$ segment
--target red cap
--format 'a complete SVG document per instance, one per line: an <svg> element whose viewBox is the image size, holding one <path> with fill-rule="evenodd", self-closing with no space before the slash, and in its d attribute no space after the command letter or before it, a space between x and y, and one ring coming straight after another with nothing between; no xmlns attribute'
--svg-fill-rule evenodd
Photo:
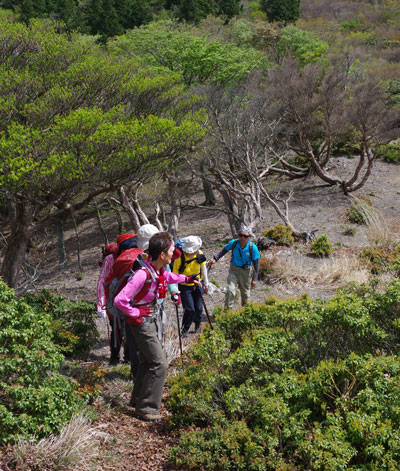
<svg viewBox="0 0 400 471"><path fill-rule="evenodd" d="M120 235L119 235L116 242L117 242L118 245L127 240L136 236L138 234L125 233Z"/></svg>

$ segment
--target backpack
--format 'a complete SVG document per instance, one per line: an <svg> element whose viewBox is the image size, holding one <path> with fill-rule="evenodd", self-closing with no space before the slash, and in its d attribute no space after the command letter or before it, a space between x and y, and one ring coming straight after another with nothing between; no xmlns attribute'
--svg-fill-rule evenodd
<svg viewBox="0 0 400 471"><path fill-rule="evenodd" d="M239 239L236 239L233 244L231 250L232 253L231 258L231 263L233 260L233 251L237 245L237 244L239 241ZM253 244L250 240L249 244L250 262L251 264L252 260L252 256Z"/></svg>
<svg viewBox="0 0 400 471"><path fill-rule="evenodd" d="M123 288L127 283L131 277L138 269L142 267L142 263L140 255L145 250L136 248L132 248L124 251L115 260L112 271L105 281L105 291L107 302L107 310L114 323L114 331L115 335L114 340L114 346L117 347L123 339L117 339L118 332L117 325L122 333L124 332L125 315L114 306L114 300L116 296ZM143 293L142 297L144 297L147 291Z"/></svg>
<svg viewBox="0 0 400 471"><path fill-rule="evenodd" d="M107 256L112 254L115 260L117 256L118 248L118 244L112 243L114 244L108 244L102 247L102 254L101 258L96 260L99 266L101 267L104 261L104 260Z"/></svg>
<svg viewBox="0 0 400 471"><path fill-rule="evenodd" d="M207 260L204 254L199 254L198 252L194 258L190 260L186 260L183 252L182 251L181 258L181 262L178 272L179 270L179 274L182 274L184 271L187 265L196 260L199 265Z"/></svg>
<svg viewBox="0 0 400 471"><path fill-rule="evenodd" d="M177 249L182 253L181 258L183 255L182 246L185 239L184 237L176 240L174 244ZM169 266L170 266L170 270L171 272L173 271L173 267L174 263L175 260L172 260L172 261Z"/></svg>

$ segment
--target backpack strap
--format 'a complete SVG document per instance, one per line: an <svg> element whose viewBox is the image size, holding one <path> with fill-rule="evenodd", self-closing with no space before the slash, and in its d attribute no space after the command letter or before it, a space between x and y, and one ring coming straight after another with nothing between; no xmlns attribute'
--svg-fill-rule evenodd
<svg viewBox="0 0 400 471"><path fill-rule="evenodd" d="M146 270L146 279L144 284L140 291L137 293L131 301L131 306L136 306L140 305L147 304L146 302L141 302L144 297L150 292L157 293L157 287L152 289L151 288L152 283L156 281L156 274L153 268L146 265L142 265L142 269Z"/></svg>
<svg viewBox="0 0 400 471"><path fill-rule="evenodd" d="M239 239L236 239L233 244L231 250L232 253L231 258L231 264L233 260L233 252L239 241ZM250 240L249 245L250 263L252 263L252 257L253 245L253 241L252 243Z"/></svg>
<svg viewBox="0 0 400 471"><path fill-rule="evenodd" d="M190 260L186 260L184 255L182 252L181 257L181 263L178 271L180 275L181 274L183 273L186 267L186 265L190 264L191 262L196 261L198 260L198 256L197 256Z"/></svg>

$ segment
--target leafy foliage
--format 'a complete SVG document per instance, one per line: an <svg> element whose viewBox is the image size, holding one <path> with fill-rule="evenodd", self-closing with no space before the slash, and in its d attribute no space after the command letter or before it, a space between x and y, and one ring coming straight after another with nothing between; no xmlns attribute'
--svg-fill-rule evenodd
<svg viewBox="0 0 400 471"><path fill-rule="evenodd" d="M1 398L0 413L0 443L4 444L19 438L42 437L58 430L69 420L79 406L83 404L82 398L76 392L76 384L60 374L58 370L64 358L59 347L52 342L52 320L50 314L34 310L21 299L16 298L14 291L10 289L0 279L0 301L1 305L0 316L0 394Z"/></svg>
<svg viewBox="0 0 400 471"><path fill-rule="evenodd" d="M391 143L384 146L381 146L379 150L382 155L384 160L391 163L400 163L400 143Z"/></svg>
<svg viewBox="0 0 400 471"><path fill-rule="evenodd" d="M93 44L91 49L80 37L57 33L55 26L49 22L35 21L28 27L1 19L0 24L0 43L3 53L0 58L1 75L0 82L1 99L0 106L1 125L0 130L0 183L2 190L11 192L16 198L18 224L14 225L3 267L3 278L13 286L16 271L13 266L16 260L21 264L25 240L52 220L59 220L84 207L96 196L111 191L114 185L134 180L146 180L156 171L160 171L169 163L176 162L181 152L189 150L204 134L204 114L193 109L193 99L186 99L176 75L140 65L139 61L118 59L110 54L103 54Z"/></svg>
<svg viewBox="0 0 400 471"><path fill-rule="evenodd" d="M280 59L289 55L298 60L301 65L304 65L316 62L320 60L325 56L328 49L328 44L318 38L315 34L298 28L294 26L288 26L282 29L280 39L277 46L277 52Z"/></svg>
<svg viewBox="0 0 400 471"><path fill-rule="evenodd" d="M300 0L261 0L260 4L262 9L267 15L268 21L282 23L282 24L295 23L300 15Z"/></svg>
<svg viewBox="0 0 400 471"><path fill-rule="evenodd" d="M333 250L333 248L332 244L329 240L327 234L322 234L322 235L316 238L316 240L311 243L310 244L310 249L313 254L320 256L327 256L331 254Z"/></svg>
<svg viewBox="0 0 400 471"><path fill-rule="evenodd" d="M95 307L93 303L82 301L69 301L63 297L47 290L43 290L39 293L29 293L25 294L23 299L31 306L38 315L43 312L49 313L53 321L51 325L53 332L53 336L54 342L62 347L63 351L67 356L80 357L87 355L92 347L99 339L99 334L95 322Z"/></svg>
<svg viewBox="0 0 400 471"><path fill-rule="evenodd" d="M269 471L313 469L318 470L350 470L397 469L400 441L398 403L400 396L399 330L400 282L396 281L388 286L386 293L378 293L371 287L345 290L329 300L311 300L307 297L282 301L268 299L264 305L249 305L238 312L217 310L214 330L206 329L189 355L186 371L172 380L169 406L173 413L171 424L177 428L187 427L177 447L172 449L171 459L179 469L264 469Z"/></svg>
<svg viewBox="0 0 400 471"><path fill-rule="evenodd" d="M209 15L221 16L227 22L234 16L239 14L241 10L240 0L167 0L167 7L176 7L176 14L179 20L197 24Z"/></svg>
<svg viewBox="0 0 400 471"><path fill-rule="evenodd" d="M278 224L273 227L265 230L262 232L262 236L267 237L271 239L276 241L280 245L286 245L290 246L294 244L294 239L292 231L290 227L286 225L282 224Z"/></svg>
<svg viewBox="0 0 400 471"><path fill-rule="evenodd" d="M393 262L393 255L388 251L381 248L373 247L365 247L361 252L359 256L364 263L373 274L379 274L386 270L390 267Z"/></svg>
<svg viewBox="0 0 400 471"><path fill-rule="evenodd" d="M152 65L164 67L181 75L185 84L189 86L199 83L218 83L226 86L236 83L250 74L252 70L262 67L267 67L269 63L264 55L254 49L240 47L217 40L212 40L204 36L198 36L189 31L182 31L176 30L171 22L157 22L131 31L109 43L109 48L116 53L129 57L142 57Z"/></svg>

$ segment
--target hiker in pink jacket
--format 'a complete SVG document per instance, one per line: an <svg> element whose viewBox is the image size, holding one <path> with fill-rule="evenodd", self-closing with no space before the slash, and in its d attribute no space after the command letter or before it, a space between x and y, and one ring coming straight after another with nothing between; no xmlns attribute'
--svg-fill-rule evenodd
<svg viewBox="0 0 400 471"><path fill-rule="evenodd" d="M175 247L172 237L168 232L161 232L152 236L149 242L149 261L144 262L144 266L135 273L115 299L113 304L127 316L127 326L134 338L140 352L140 356L137 377L132 393L130 405L134 407L136 415L139 419L154 421L163 418L159 413L167 369L167 363L161 343L157 335L156 322L159 311L156 298L165 298L168 291L167 285L173 283L191 283L200 284L194 277L188 277L182 274L175 274L164 269L167 265L171 263Z"/></svg>

